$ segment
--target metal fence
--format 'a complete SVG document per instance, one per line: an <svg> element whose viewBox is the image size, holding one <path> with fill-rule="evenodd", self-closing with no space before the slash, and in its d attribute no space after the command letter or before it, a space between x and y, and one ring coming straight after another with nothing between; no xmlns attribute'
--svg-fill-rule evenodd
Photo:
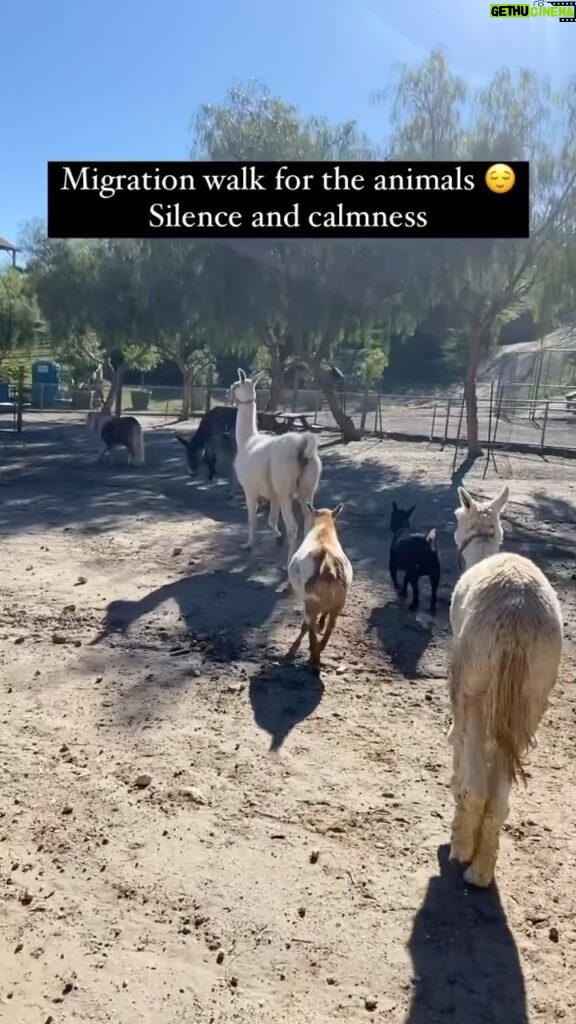
<svg viewBox="0 0 576 1024"><path fill-rule="evenodd" d="M516 380L512 385L495 383L478 386L479 439L482 446L576 453L576 398L571 400L565 387L547 385L546 393L536 396L531 382L524 384L524 397ZM407 439L425 439L442 444L464 444L466 437L466 417L462 388L428 394L339 391L337 395L339 405L364 435L389 435ZM127 388L123 392L123 412L166 422L180 420L182 406L182 391L177 387ZM24 417L41 414L84 416L93 403L89 391L70 393L61 390L56 397L51 393L37 395L33 406L24 394ZM339 431L325 397L319 391L304 390L284 392L278 411L307 412L310 422L327 431ZM226 403L226 388L193 388L190 429L208 407ZM5 429L17 423L17 388L11 388L6 401L0 403L0 422ZM269 396L267 389L258 389L258 406L263 409Z"/></svg>

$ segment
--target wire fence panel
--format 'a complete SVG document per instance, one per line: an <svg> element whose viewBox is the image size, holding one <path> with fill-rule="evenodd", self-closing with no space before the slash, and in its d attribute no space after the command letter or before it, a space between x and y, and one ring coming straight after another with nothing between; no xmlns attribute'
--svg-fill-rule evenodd
<svg viewBox="0 0 576 1024"><path fill-rule="evenodd" d="M478 385L478 410L479 440L482 445L515 446L567 451L576 450L576 390L560 385L547 385L545 390L536 388L530 382L496 383ZM426 438L438 443L451 444L466 441L466 416L461 388L427 394L353 391L342 388L335 392L339 407L365 435L390 434L408 438ZM151 386L144 388L125 386L123 390L122 413L166 422L182 420L182 391L178 386ZM85 415L90 409L101 407L98 396L89 389L59 389L56 394L53 385L36 385L33 395L24 394L24 412ZM277 411L307 414L310 422L327 431L333 432L339 429L324 395L313 389L284 390ZM194 387L191 392L190 429L194 428L207 408L228 403L227 388ZM15 419L17 389L11 386L0 397L0 420L5 428ZM258 409L265 410L269 397L267 389L258 389Z"/></svg>

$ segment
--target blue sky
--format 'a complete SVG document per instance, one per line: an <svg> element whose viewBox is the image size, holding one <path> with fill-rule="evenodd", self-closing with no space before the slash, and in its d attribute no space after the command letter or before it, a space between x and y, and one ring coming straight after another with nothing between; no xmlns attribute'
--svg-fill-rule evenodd
<svg viewBox="0 0 576 1024"><path fill-rule="evenodd" d="M265 81L272 91L297 104L305 114L320 113L336 120L354 116L376 139L385 135L384 113L368 102L371 91L391 83L398 63L420 61L433 46L442 45L454 67L473 84L481 84L502 66L529 66L549 75L557 85L568 79L576 51L576 26L545 18L506 21L489 18L489 0L333 0L131 0L0 0L0 65L3 83L0 111L0 235L17 242L20 227L31 218L46 217L45 168L46 160L183 159L189 155L191 117L200 102L221 100L229 83L254 77Z"/></svg>

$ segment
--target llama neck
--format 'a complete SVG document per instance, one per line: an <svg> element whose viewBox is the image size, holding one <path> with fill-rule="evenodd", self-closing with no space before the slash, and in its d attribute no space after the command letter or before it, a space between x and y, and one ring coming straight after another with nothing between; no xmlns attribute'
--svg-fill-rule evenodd
<svg viewBox="0 0 576 1024"><path fill-rule="evenodd" d="M236 437L236 442L238 450L244 447L250 438L258 434L256 411L256 400L251 401L243 401L239 403L238 408L235 431Z"/></svg>
<svg viewBox="0 0 576 1024"><path fill-rule="evenodd" d="M468 569L487 558L498 553L502 538L496 534L479 533L470 534L459 548L459 559L462 563L461 567L463 570Z"/></svg>

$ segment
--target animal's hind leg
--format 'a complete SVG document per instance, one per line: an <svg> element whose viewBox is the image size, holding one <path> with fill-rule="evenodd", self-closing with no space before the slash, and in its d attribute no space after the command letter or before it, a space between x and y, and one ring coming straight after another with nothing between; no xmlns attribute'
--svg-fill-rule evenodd
<svg viewBox="0 0 576 1024"><path fill-rule="evenodd" d="M336 623L337 616L333 614L329 614L328 621L320 645L320 651L323 651L326 646L329 639L333 631L334 627ZM319 628L321 628L320 623L319 624Z"/></svg>
<svg viewBox="0 0 576 1024"><path fill-rule="evenodd" d="M208 478L209 482L212 482L216 471L216 456L213 450L207 447L204 451L203 458L208 471Z"/></svg>
<svg viewBox="0 0 576 1024"><path fill-rule="evenodd" d="M232 499L235 496L236 492L240 490L240 486L235 470L234 466L233 464L231 469L230 486L230 490L229 495Z"/></svg>
<svg viewBox="0 0 576 1024"><path fill-rule="evenodd" d="M308 533L313 523L313 517L307 506L307 499L312 503L312 498L308 499L299 495L298 502L302 513L303 521L303 526L304 536Z"/></svg>
<svg viewBox="0 0 576 1024"><path fill-rule="evenodd" d="M240 546L242 550L251 550L254 544L256 528L257 516L258 496L245 491L248 519L248 541Z"/></svg>
<svg viewBox="0 0 576 1024"><path fill-rule="evenodd" d="M279 521L280 507L277 501L273 500L270 503L268 522L272 531L280 544L282 540L282 535L278 523Z"/></svg>
<svg viewBox="0 0 576 1024"><path fill-rule="evenodd" d="M318 638L317 631L317 625L316 616L311 616L308 627L309 633L310 655L310 660L311 666L315 674L319 674L320 670L320 661L321 645Z"/></svg>
<svg viewBox="0 0 576 1024"><path fill-rule="evenodd" d="M97 464L101 464L104 460L106 456L110 454L110 448L105 444L101 451L97 460Z"/></svg>
<svg viewBox="0 0 576 1024"><path fill-rule="evenodd" d="M435 569L429 576L431 591L430 613L433 617L436 613L437 603L437 594L439 583L440 575L439 571Z"/></svg>
<svg viewBox="0 0 576 1024"><path fill-rule="evenodd" d="M490 773L488 800L472 862L464 874L465 880L470 884L483 888L488 887L493 878L498 856L500 833L509 811L509 797L512 781L503 753L496 748Z"/></svg>
<svg viewBox="0 0 576 1024"><path fill-rule="evenodd" d="M285 526L288 543L288 563L296 550L297 530L297 524L294 515L293 506L291 497L285 497L280 500L280 506Z"/></svg>
<svg viewBox="0 0 576 1024"><path fill-rule="evenodd" d="M418 608L419 604L419 596L418 577L415 575L411 575L408 582L409 582L411 586L413 596L412 601L409 607L409 610L414 611Z"/></svg>
<svg viewBox="0 0 576 1024"><path fill-rule="evenodd" d="M454 748L454 772L453 787L455 791L456 807L452 825L450 859L462 863L470 862L473 857L488 795L488 776L484 745L484 727L482 709L477 703L469 703L459 721L455 724Z"/></svg>
<svg viewBox="0 0 576 1024"><path fill-rule="evenodd" d="M302 641L305 635L308 631L308 623L304 620L301 627L300 632L296 639L287 653L286 658L287 659L293 658L299 649Z"/></svg>
<svg viewBox="0 0 576 1024"><path fill-rule="evenodd" d="M397 568L396 560L393 554L391 553L389 563L389 570L393 585L396 591L398 591Z"/></svg>

